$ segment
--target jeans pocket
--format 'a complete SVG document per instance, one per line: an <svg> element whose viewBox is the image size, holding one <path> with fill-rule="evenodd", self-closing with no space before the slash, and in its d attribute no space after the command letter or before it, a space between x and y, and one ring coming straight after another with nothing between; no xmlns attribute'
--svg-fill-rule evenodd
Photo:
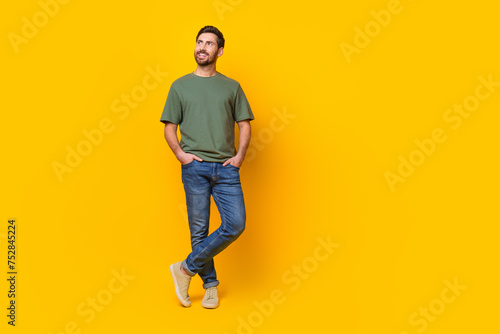
<svg viewBox="0 0 500 334"><path fill-rule="evenodd" d="M196 160L194 158L192 161L186 164L182 164L181 166L183 167L187 167L193 165Z"/></svg>

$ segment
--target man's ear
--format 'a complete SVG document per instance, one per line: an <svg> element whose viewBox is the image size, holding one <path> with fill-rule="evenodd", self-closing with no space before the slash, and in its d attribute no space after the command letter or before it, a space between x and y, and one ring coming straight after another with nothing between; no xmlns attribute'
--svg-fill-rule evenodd
<svg viewBox="0 0 500 334"><path fill-rule="evenodd" d="M224 49L222 46L221 48L219 48L217 56L219 57L223 55Z"/></svg>

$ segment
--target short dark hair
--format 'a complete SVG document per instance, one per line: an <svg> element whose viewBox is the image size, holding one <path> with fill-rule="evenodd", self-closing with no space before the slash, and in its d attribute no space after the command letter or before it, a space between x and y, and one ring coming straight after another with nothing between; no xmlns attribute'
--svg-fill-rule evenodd
<svg viewBox="0 0 500 334"><path fill-rule="evenodd" d="M212 26L205 26L199 31L196 37L196 41L197 41L199 36L204 33L212 33L216 35L217 37L217 42L218 48L224 47L225 41L223 35L216 27Z"/></svg>

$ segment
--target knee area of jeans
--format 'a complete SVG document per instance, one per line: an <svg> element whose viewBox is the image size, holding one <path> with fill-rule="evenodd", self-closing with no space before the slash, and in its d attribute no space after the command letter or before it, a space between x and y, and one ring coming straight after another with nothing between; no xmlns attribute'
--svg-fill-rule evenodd
<svg viewBox="0 0 500 334"><path fill-rule="evenodd" d="M194 249L205 240L206 236L201 236L199 237L191 237L191 243L192 249Z"/></svg>
<svg viewBox="0 0 500 334"><path fill-rule="evenodd" d="M245 229L245 225L244 223L242 224L238 224L231 226L231 228L230 229L226 229L222 231L222 235L232 241L236 240L243 232Z"/></svg>
<svg viewBox="0 0 500 334"><path fill-rule="evenodd" d="M244 231L246 227L245 221L243 221L243 222L237 225L234 229L231 234L235 239L239 237Z"/></svg>
<svg viewBox="0 0 500 334"><path fill-rule="evenodd" d="M243 226L243 228L242 226L236 235L237 238L244 232L245 228L245 226Z"/></svg>

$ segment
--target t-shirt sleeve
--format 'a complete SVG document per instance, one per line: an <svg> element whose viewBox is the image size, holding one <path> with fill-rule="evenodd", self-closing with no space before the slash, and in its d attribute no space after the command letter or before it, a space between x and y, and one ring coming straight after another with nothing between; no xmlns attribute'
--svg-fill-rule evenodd
<svg viewBox="0 0 500 334"><path fill-rule="evenodd" d="M164 123L168 121L175 124L180 124L182 121L182 104L178 94L175 89L174 84L170 88L164 108L161 117L160 121Z"/></svg>
<svg viewBox="0 0 500 334"><path fill-rule="evenodd" d="M245 120L253 120L254 118L251 108L247 99L240 85L239 85L237 90L234 107L234 117L236 122L242 121Z"/></svg>

